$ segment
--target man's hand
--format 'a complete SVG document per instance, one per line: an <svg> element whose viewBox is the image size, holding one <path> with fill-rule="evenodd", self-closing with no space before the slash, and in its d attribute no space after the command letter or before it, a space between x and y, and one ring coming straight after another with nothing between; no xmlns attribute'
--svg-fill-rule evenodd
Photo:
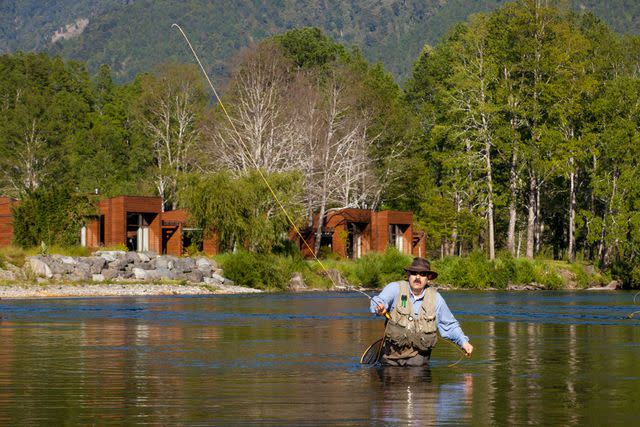
<svg viewBox="0 0 640 427"><path fill-rule="evenodd" d="M468 342L466 342L466 343L462 345L462 349L465 351L467 357L471 356L471 355L473 351L473 346Z"/></svg>
<svg viewBox="0 0 640 427"><path fill-rule="evenodd" d="M378 304L375 309L376 314L379 316L383 316L387 312L386 307L382 304Z"/></svg>

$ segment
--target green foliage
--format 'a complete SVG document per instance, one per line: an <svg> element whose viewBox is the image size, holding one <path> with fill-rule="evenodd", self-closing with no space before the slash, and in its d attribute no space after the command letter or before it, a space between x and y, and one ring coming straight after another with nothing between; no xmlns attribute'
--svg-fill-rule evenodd
<svg viewBox="0 0 640 427"><path fill-rule="evenodd" d="M375 288L383 286L392 281L402 280L406 275L404 268L411 263L411 257L401 254L396 248L389 248L383 253L370 253L353 261L340 265L340 269L350 283L359 284L364 287Z"/></svg>
<svg viewBox="0 0 640 427"><path fill-rule="evenodd" d="M243 247L252 251L267 253L278 247L283 248L291 225L287 216L279 206L259 173L254 171L246 175L235 177L226 172L203 176L191 175L186 177L181 195L182 205L188 208L192 219L196 225L204 230L206 235L217 233L221 250L230 250ZM301 218L302 207L298 203L301 187L300 175L294 173L264 175L288 214L292 219Z"/></svg>
<svg viewBox="0 0 640 427"><path fill-rule="evenodd" d="M533 283L543 284L547 289L561 289L567 285L558 272L558 266L549 261L539 260L515 259L508 254L501 254L492 262L481 253L475 252L466 257L448 257L433 262L433 267L439 274L436 282L464 288L481 289L493 288L500 289L505 289L510 285L525 285Z"/></svg>
<svg viewBox="0 0 640 427"><path fill-rule="evenodd" d="M135 95L136 85L117 87L110 82L110 70L103 67L93 83L83 64L73 62L65 63L59 58L53 58L43 54L18 53L0 56L0 95L2 113L0 117L0 165L5 172L0 177L0 185L4 194L17 197L40 186L67 185L79 192L92 193L97 190L106 195L139 194L144 184L145 172L149 165L150 150L132 122L131 100Z"/></svg>
<svg viewBox="0 0 640 427"><path fill-rule="evenodd" d="M274 37L274 40L282 46L285 52L285 56L292 60L299 68L307 68L322 67L339 59L345 59L347 55L344 47L325 35L319 28L299 28Z"/></svg>
<svg viewBox="0 0 640 427"><path fill-rule="evenodd" d="M89 215L95 215L95 209L86 196L71 193L66 187L53 187L51 188L41 188L25 195L19 205L13 207L14 242L24 248L38 246L43 243L48 246L57 245L65 247L76 245L79 241L79 231Z"/></svg>
<svg viewBox="0 0 640 427"><path fill-rule="evenodd" d="M153 2L148 0L123 2L114 0L99 2L72 2L64 0L50 7L49 2L38 2L38 7L13 10L0 14L0 22L6 18L6 28L15 28L15 21L24 23L9 37L0 37L0 50L4 42L12 49L45 49L78 60L86 61L93 73L103 64L108 64L114 71L118 81L131 80L136 74L152 69L154 65L171 60L194 62L180 34L170 28L176 16L189 16L188 22L179 22L187 33L214 81L227 76L229 59L238 51L257 40L293 29L305 27L317 27L340 43L359 46L370 61L383 61L401 82L410 71L412 60L416 57L425 41L435 45L451 24L465 19L470 13L489 10L500 4L500 0L476 1L409 0L401 2L363 2L359 0L348 0L333 2L329 5L316 0L305 1L303 8L300 2L291 0L257 3L252 0L239 0L221 7L220 3L205 0ZM75 38L49 43L51 34L77 17L90 17L92 23ZM37 13L37 20L28 12Z"/></svg>
<svg viewBox="0 0 640 427"><path fill-rule="evenodd" d="M223 269L226 277L232 280L237 284L243 286L266 290L285 290L294 272L302 270L303 262L290 257L285 257L267 253L258 254L241 250L234 253L227 253L218 257Z"/></svg>
<svg viewBox="0 0 640 427"><path fill-rule="evenodd" d="M494 266L482 253L475 252L467 257L448 257L440 261L433 261L433 268L439 275L435 282L450 284L457 287L481 289L495 286Z"/></svg>
<svg viewBox="0 0 640 427"><path fill-rule="evenodd" d="M4 262L10 263L18 267L22 267L24 265L25 261L27 255L24 248L11 244L13 245L3 246L5 247L0 248L0 256Z"/></svg>

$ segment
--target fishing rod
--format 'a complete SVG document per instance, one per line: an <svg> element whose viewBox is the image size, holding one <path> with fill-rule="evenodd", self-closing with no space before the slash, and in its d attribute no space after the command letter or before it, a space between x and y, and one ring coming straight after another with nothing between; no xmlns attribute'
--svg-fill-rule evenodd
<svg viewBox="0 0 640 427"><path fill-rule="evenodd" d="M376 302L373 298L373 297L362 291L353 287L349 286L347 286L347 288L353 291L358 292L367 297L370 301L375 302ZM387 320L391 320L389 312L385 310L385 311L384 315Z"/></svg>
<svg viewBox="0 0 640 427"><path fill-rule="evenodd" d="M320 266L332 283L334 288L338 286L327 269L317 256L315 252L306 240L278 197L254 159L226 109L200 59L183 29L177 23L173 23L170 27L178 29L187 43L191 51L207 81L215 96L225 116L231 125L247 156L272 195L274 199L292 227L303 243L312 255L314 259ZM349 286L348 288L364 295L371 301L374 301L372 297L364 292ZM388 311L385 311L384 315L387 320L391 319ZM454 366L462 359L450 366Z"/></svg>

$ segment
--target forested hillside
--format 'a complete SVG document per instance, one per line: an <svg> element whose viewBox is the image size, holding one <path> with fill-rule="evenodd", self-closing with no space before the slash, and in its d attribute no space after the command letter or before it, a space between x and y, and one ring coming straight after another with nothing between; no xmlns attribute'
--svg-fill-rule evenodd
<svg viewBox="0 0 640 427"><path fill-rule="evenodd" d="M100 195L159 194L168 208L188 207L200 228L218 231L222 248L244 247L258 253L284 250L283 238L289 226L265 185L266 180L301 227L309 226L312 213L345 207L408 209L428 235L430 254L486 256L498 272L500 251L510 257L540 257L597 263L633 287L640 287L640 197L638 160L640 156L640 36L619 34L592 14L541 5L538 0L520 0L454 25L437 45L424 48L412 61L412 70L402 90L385 69L315 28L296 29L259 41L220 65L232 70L222 89L225 111L213 99L195 65L169 62L124 84L114 84L111 69L103 65L93 77L82 62L66 62L43 53L0 55L0 141L3 193L25 200L65 200L99 190ZM86 212L64 212L59 218L83 218ZM178 46L177 36L169 31L167 38ZM32 235L30 243L46 239Z"/></svg>
<svg viewBox="0 0 640 427"><path fill-rule="evenodd" d="M469 13L488 10L503 2L499 0L402 0L382 1L360 0L285 0L258 2L251 0L190 0L184 1L166 0L108 1L104 2L84 1L74 2L61 0L56 2L8 2L2 14L8 22L12 11L22 26L3 21L2 31L9 40L0 41L0 50L37 49L61 54L65 57L85 61L93 72L102 64L108 64L119 81L129 80L139 72L151 69L153 65L170 60L186 61L190 59L183 43L171 29L171 24L177 22L188 32L208 67L217 77L229 74L228 60L242 48L257 40L298 27L317 26L342 44L359 46L371 61L382 60L390 71L401 78L409 73L412 59L418 54L424 43L434 43L452 23L464 20ZM65 25L74 23L84 18L89 21L81 35L75 39L51 41L54 31ZM51 20L44 21L48 13Z"/></svg>
<svg viewBox="0 0 640 427"><path fill-rule="evenodd" d="M121 0L49 0L45 1L37 0L3 0L0 4L0 54L20 50L26 51L35 50L43 50L49 48L57 32L64 30L67 25L72 25L83 19L91 20L117 6L128 2Z"/></svg>
<svg viewBox="0 0 640 427"><path fill-rule="evenodd" d="M160 63L172 60L184 61L191 60L182 41L169 27L176 21L187 31L211 72L218 78L229 75L229 59L253 41L298 27L316 26L340 43L359 47L370 61L382 61L398 82L403 82L410 73L412 62L426 43L434 45L454 23L463 21L472 13L492 10L506 2L502 0L286 0L258 2L251 0L182 0L81 0L27 1L7 0L0 3L0 53L21 50L43 50L86 62L93 74L102 63L110 66L117 81L126 81ZM640 2L589 0L571 2L576 10L592 10L620 32L637 32L640 27Z"/></svg>

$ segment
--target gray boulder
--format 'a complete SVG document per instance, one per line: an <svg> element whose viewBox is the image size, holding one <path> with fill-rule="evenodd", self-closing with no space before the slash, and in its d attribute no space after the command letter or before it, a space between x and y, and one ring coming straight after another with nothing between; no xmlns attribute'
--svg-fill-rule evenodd
<svg viewBox="0 0 640 427"><path fill-rule="evenodd" d="M127 252L123 251L97 251L93 254L96 256L99 256L103 258L108 262L112 262L120 258L125 257Z"/></svg>
<svg viewBox="0 0 640 427"><path fill-rule="evenodd" d="M175 263L175 269L182 271L186 273L190 272L194 270L195 270L195 262L193 259L189 258L179 258Z"/></svg>
<svg viewBox="0 0 640 427"><path fill-rule="evenodd" d="M223 284L227 279L220 275L215 273L211 275L210 279L218 284Z"/></svg>
<svg viewBox="0 0 640 427"><path fill-rule="evenodd" d="M195 263L198 269L206 268L210 267L212 268L214 267L212 262L207 258L201 257L200 257L195 260Z"/></svg>
<svg viewBox="0 0 640 427"><path fill-rule="evenodd" d="M197 270L201 272L203 275L203 277L211 277L213 270L211 266L197 266Z"/></svg>
<svg viewBox="0 0 640 427"><path fill-rule="evenodd" d="M213 285L220 285L224 283L224 280L222 280L222 281L217 278L211 277L206 277L202 279L206 284Z"/></svg>
<svg viewBox="0 0 640 427"><path fill-rule="evenodd" d="M615 280L612 280L605 288L605 289L614 290L622 289L622 285L619 281Z"/></svg>
<svg viewBox="0 0 640 427"><path fill-rule="evenodd" d="M294 292L300 292L308 289L300 273L296 272L291 279L288 285L288 289Z"/></svg>
<svg viewBox="0 0 640 427"><path fill-rule="evenodd" d="M147 271L149 271L141 268L135 267L132 270L132 272L134 276L137 280L146 280L147 276Z"/></svg>
<svg viewBox="0 0 640 427"><path fill-rule="evenodd" d="M125 258L128 264L136 264L140 262L141 262L141 260L139 254L136 252L127 252Z"/></svg>
<svg viewBox="0 0 640 427"><path fill-rule="evenodd" d="M75 269L73 264L63 263L58 260L54 259L48 264L51 270L54 275L63 275L72 273Z"/></svg>
<svg viewBox="0 0 640 427"><path fill-rule="evenodd" d="M146 270L153 270L154 268L154 267L151 262L140 262L137 264L133 264L138 268L140 268Z"/></svg>
<svg viewBox="0 0 640 427"><path fill-rule="evenodd" d="M159 268L154 271L162 278L173 280L175 279L175 273L171 270L167 268Z"/></svg>
<svg viewBox="0 0 640 427"><path fill-rule="evenodd" d="M56 261L60 262L64 264L74 265L78 263L78 260L72 257L59 255L52 255L52 258Z"/></svg>
<svg viewBox="0 0 640 427"><path fill-rule="evenodd" d="M176 262L179 258L173 256L167 255L163 255L156 258L155 259L155 264L156 268L162 268L173 269L175 268L175 264Z"/></svg>
<svg viewBox="0 0 640 427"><path fill-rule="evenodd" d="M31 270L36 276L49 279L53 277L53 273L51 269L47 263L40 259L36 257L28 257L28 266Z"/></svg>
<svg viewBox="0 0 640 427"><path fill-rule="evenodd" d="M119 271L114 269L104 269L106 270L102 270L100 274L103 276L104 280L110 280L115 278L118 277Z"/></svg>
<svg viewBox="0 0 640 427"><path fill-rule="evenodd" d="M106 260L104 258L100 257L89 257L84 260L91 265L91 272L94 274L99 274L106 264Z"/></svg>
<svg viewBox="0 0 640 427"><path fill-rule="evenodd" d="M203 273L196 269L187 274L187 280L188 280L193 283L199 283L203 282L203 277L204 279Z"/></svg>

